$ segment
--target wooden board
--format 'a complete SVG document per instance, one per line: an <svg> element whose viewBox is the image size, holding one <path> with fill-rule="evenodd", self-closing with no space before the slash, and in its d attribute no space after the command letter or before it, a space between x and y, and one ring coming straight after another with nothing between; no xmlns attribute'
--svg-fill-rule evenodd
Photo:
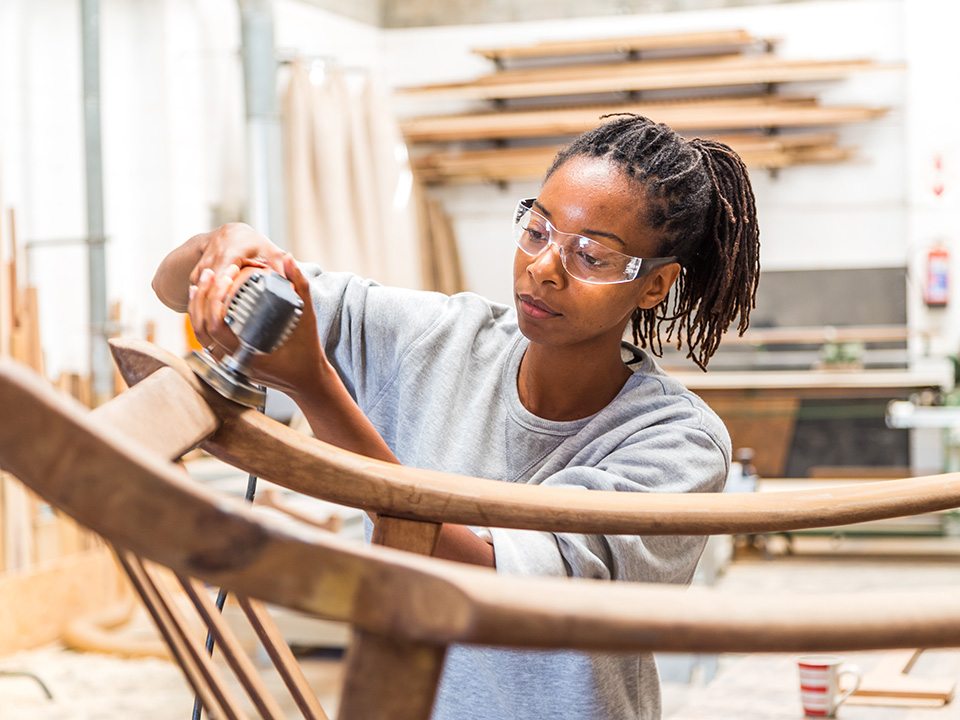
<svg viewBox="0 0 960 720"><path fill-rule="evenodd" d="M457 181L492 181L543 178L561 144L530 147L518 147L471 150L454 149L431 152L412 159L419 179L427 183ZM772 169L812 162L838 161L848 158L854 150L835 146L836 135L831 133L765 136L761 135L743 135L715 138L729 144L749 167Z"/></svg>
<svg viewBox="0 0 960 720"><path fill-rule="evenodd" d="M882 116L887 110L862 106L820 106L811 98L788 98L774 97L717 99L664 103L629 103L599 106L508 111L411 118L400 123L407 142L415 143L507 139L574 135L596 127L603 115L616 112L635 113L669 125L677 131L744 131L768 128L825 126L867 121Z"/></svg>
<svg viewBox="0 0 960 720"><path fill-rule="evenodd" d="M577 40L542 42L528 45L473 49L473 52L492 60L505 60L558 57L596 54L641 52L652 51L733 47L738 48L775 42L757 38L742 29L713 31Z"/></svg>
<svg viewBox="0 0 960 720"><path fill-rule="evenodd" d="M123 584L112 555L104 546L49 563L33 571L0 576L0 606L4 620L0 625L0 656L50 643L58 638L68 622L79 614L88 613L116 600L123 594Z"/></svg>
<svg viewBox="0 0 960 720"><path fill-rule="evenodd" d="M505 71L485 76L469 82L431 85L399 90L400 96L418 99L490 100L674 89L684 89L830 80L842 78L852 73L885 68L867 59L832 61L793 60L765 56L732 56L710 59L626 62L578 67L552 67L533 70Z"/></svg>

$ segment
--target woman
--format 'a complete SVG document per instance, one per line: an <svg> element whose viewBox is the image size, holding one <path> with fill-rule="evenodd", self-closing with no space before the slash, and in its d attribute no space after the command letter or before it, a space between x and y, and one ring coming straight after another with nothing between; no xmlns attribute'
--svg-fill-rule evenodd
<svg viewBox="0 0 960 720"><path fill-rule="evenodd" d="M223 323L224 302L242 266L270 266L288 276L308 307L287 345L256 365L258 380L287 393L299 404L317 437L350 450L387 461L506 481L613 491L698 492L722 490L730 460L730 442L723 425L702 401L662 372L643 348L659 349L677 333L694 362L704 369L726 329L738 315L740 331L747 327L759 275L759 240L753 195L744 166L727 146L709 141L685 141L668 128L635 115L616 116L560 151L537 197L519 202L515 216L514 308L494 304L469 293L452 296L385 288L353 276L299 265L248 226L226 226L188 241L164 260L153 283L160 298L172 308L189 311L199 339L219 353L234 348L235 340ZM457 647L449 655L434 714L435 718L659 718L659 684L652 655L522 652ZM496 568L501 573L572 576L634 581L685 583L691 581L705 538L597 536L443 525L438 556ZM621 342L628 323L632 324L634 346Z"/></svg>

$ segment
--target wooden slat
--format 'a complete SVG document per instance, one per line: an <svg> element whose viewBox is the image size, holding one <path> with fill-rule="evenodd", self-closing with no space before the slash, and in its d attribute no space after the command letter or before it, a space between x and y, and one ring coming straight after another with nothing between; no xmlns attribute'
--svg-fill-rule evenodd
<svg viewBox="0 0 960 720"><path fill-rule="evenodd" d="M425 182L470 181L482 180L492 181L542 178L561 145L501 148L475 150L461 150L455 149L431 152L412 159L419 178ZM836 135L830 133L808 134L793 135L716 137L737 151L744 163L751 167L769 169L813 162L840 161L848 158L853 151L849 148L834 147Z"/></svg>
<svg viewBox="0 0 960 720"><path fill-rule="evenodd" d="M317 699L295 657L262 602L240 595L236 599L278 672L305 720L329 720Z"/></svg>
<svg viewBox="0 0 960 720"><path fill-rule="evenodd" d="M407 142L414 143L564 136L578 134L597 126L602 115L618 112L635 113L669 125L677 131L730 131L785 127L811 127L867 121L882 116L887 110L861 106L819 106L812 101L806 102L777 97L761 99L725 99L668 103L631 103L615 105L540 110L510 111L412 118L401 122L402 130Z"/></svg>
<svg viewBox="0 0 960 720"><path fill-rule="evenodd" d="M870 674L865 676L854 694L858 696L882 697L918 698L944 702L953 698L956 684L955 680L915 677L904 675L895 676L889 675Z"/></svg>
<svg viewBox="0 0 960 720"><path fill-rule="evenodd" d="M594 39L544 42L529 45L474 49L473 52L493 60L506 60L571 56L611 53L622 53L682 49L694 49L728 47L745 47L761 43L769 43L774 41L758 39L745 30L727 30Z"/></svg>
<svg viewBox="0 0 960 720"><path fill-rule="evenodd" d="M246 716L218 668L199 641L189 635L184 617L177 607L175 600L158 575L134 554L117 548L117 556L137 592L144 599L144 604L177 660L187 680L201 698L204 706L213 717L223 717L229 720L246 720Z"/></svg>
<svg viewBox="0 0 960 720"><path fill-rule="evenodd" d="M202 446L226 462L284 487L332 502L392 517L490 527L509 527L549 531L613 534L686 534L749 533L831 526L960 507L960 473L806 492L750 494L696 493L675 494L655 493L590 492L479 479L379 462L342 450L303 435L252 410L244 409L209 392L206 397L223 420L222 430ZM197 381L182 359L142 341L133 339L111 343L116 360L129 384L152 373L158 366L169 365L192 381ZM866 375L877 383L876 373L857 373L850 380Z"/></svg>
<svg viewBox="0 0 960 720"><path fill-rule="evenodd" d="M852 73L885 68L867 59L824 61L780 59L772 56L734 56L701 60L646 61L585 66L576 68L545 68L536 70L506 71L485 76L471 82L442 84L400 89L399 97L414 99L484 100L526 98L675 89L687 89L745 85L765 85L789 82L805 82L840 79Z"/></svg>
<svg viewBox="0 0 960 720"><path fill-rule="evenodd" d="M259 716L265 720L281 720L285 717L283 712L264 684L252 661L246 654L217 607L207 594L201 582L183 575L178 575L178 579L209 631L216 640L216 646L224 657L251 701Z"/></svg>

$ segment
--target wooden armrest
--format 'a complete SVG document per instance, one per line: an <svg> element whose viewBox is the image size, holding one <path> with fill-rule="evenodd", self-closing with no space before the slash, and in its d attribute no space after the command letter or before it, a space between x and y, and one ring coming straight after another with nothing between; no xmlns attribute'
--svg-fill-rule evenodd
<svg viewBox="0 0 960 720"><path fill-rule="evenodd" d="M112 351L127 382L133 385L162 367L170 367L200 393L220 420L220 428L203 443L204 449L232 465L290 489L329 501L387 516L425 521L561 532L613 534L715 534L771 532L840 525L931 512L960 506L960 474L956 473L823 489L757 494L690 494L601 492L500 482L394 465L365 458L305 436L260 414L226 400L200 382L181 359L145 340L111 340Z"/></svg>

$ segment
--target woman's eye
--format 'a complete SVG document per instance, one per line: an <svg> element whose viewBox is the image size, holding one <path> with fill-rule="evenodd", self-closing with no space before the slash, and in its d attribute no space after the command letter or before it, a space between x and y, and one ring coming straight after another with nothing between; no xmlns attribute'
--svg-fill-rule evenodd
<svg viewBox="0 0 960 720"><path fill-rule="evenodd" d="M525 230L529 239L534 242L543 242L547 239L546 234L540 231L533 228L527 228Z"/></svg>
<svg viewBox="0 0 960 720"><path fill-rule="evenodd" d="M591 267L598 267L606 265L604 261L586 252L578 252L577 254L579 259L585 264Z"/></svg>

